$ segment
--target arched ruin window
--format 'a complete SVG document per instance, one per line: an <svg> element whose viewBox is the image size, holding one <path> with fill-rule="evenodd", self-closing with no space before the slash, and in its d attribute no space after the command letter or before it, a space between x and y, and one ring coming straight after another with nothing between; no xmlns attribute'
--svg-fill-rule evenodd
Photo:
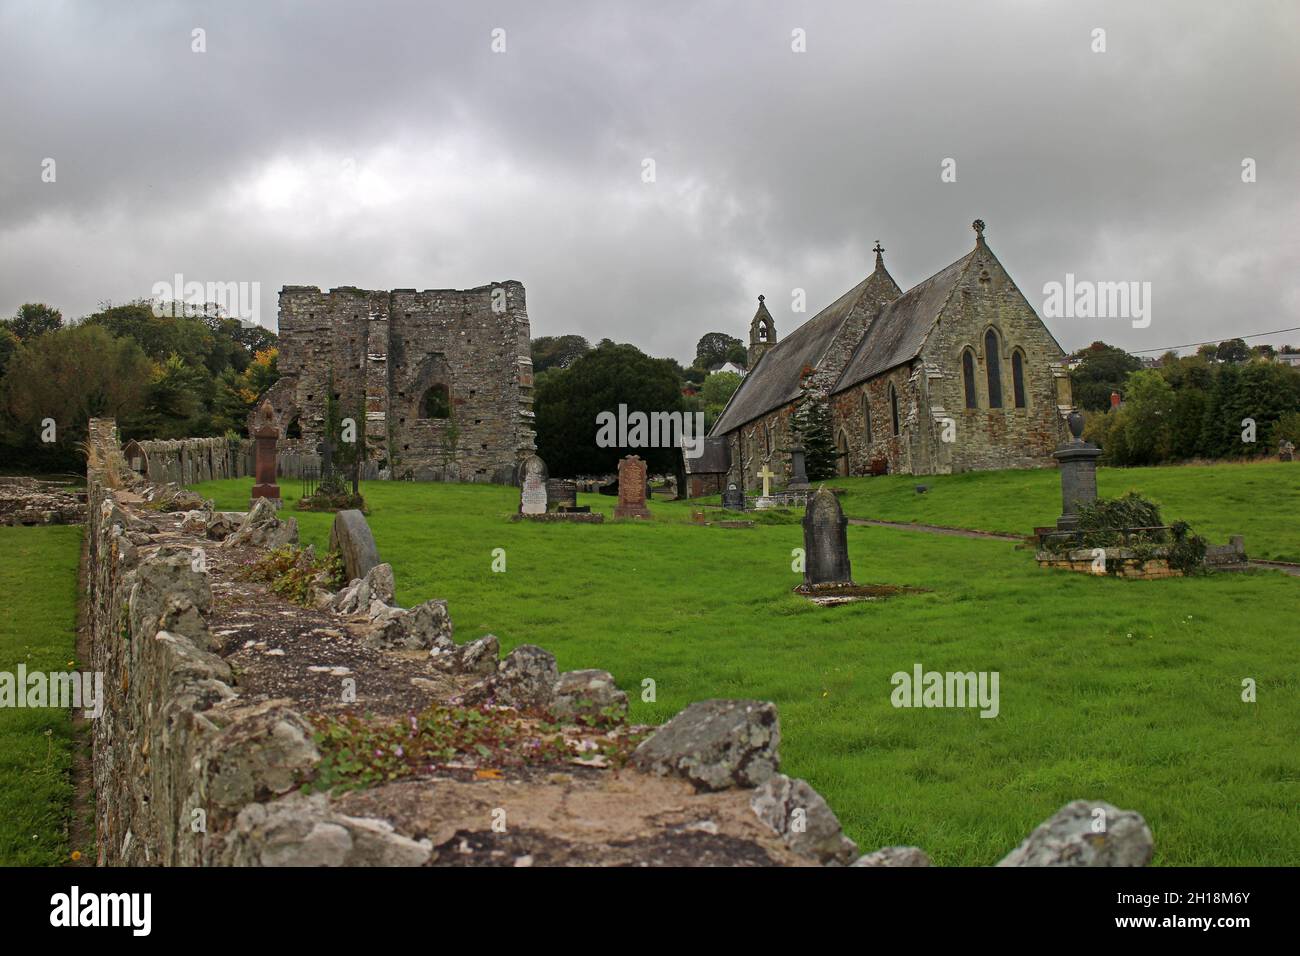
<svg viewBox="0 0 1300 956"><path fill-rule="evenodd" d="M303 438L299 419L296 415L286 426L285 435L285 439L299 439Z"/></svg>
<svg viewBox="0 0 1300 956"><path fill-rule="evenodd" d="M975 377L975 364L973 352L968 348L963 351L962 358L962 371L965 407L970 410L978 407Z"/></svg>
<svg viewBox="0 0 1300 956"><path fill-rule="evenodd" d="M1023 363L1023 353L1017 348L1012 354L1013 393L1014 397L1015 408L1026 408Z"/></svg>
<svg viewBox="0 0 1300 956"><path fill-rule="evenodd" d="M897 392L892 381L889 386L889 397L892 425L892 434L897 437L900 433L900 419Z"/></svg>
<svg viewBox="0 0 1300 956"><path fill-rule="evenodd" d="M988 391L988 402L990 408L1003 408L1003 400L1000 376L1000 362L998 337L991 327L986 332L984 340L986 372Z"/></svg>
<svg viewBox="0 0 1300 956"><path fill-rule="evenodd" d="M423 419L449 419L451 410L449 390L445 384L438 383L429 388L424 394L420 402L419 417Z"/></svg>
<svg viewBox="0 0 1300 956"><path fill-rule="evenodd" d="M869 445L873 442L871 413L870 408L870 401L868 393L864 389L862 401L864 424L864 435L866 444Z"/></svg>

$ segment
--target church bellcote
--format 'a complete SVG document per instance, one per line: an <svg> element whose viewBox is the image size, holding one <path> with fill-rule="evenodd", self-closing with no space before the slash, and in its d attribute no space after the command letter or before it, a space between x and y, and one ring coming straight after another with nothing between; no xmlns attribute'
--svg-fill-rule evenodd
<svg viewBox="0 0 1300 956"><path fill-rule="evenodd" d="M776 343L777 339L774 321L764 302L764 295L759 295L758 299L759 305L750 326L747 366L751 372L763 354Z"/></svg>

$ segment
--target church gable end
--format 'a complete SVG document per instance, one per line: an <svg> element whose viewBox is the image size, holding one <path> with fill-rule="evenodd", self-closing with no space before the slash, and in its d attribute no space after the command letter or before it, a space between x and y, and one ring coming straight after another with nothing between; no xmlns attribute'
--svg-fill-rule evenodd
<svg viewBox="0 0 1300 956"><path fill-rule="evenodd" d="M942 472L1051 465L1051 453L1064 436L1064 415L1072 407L1062 349L999 260L983 241L982 223L978 223L979 240L967 266L923 344L920 359L925 369L929 411L924 437L933 471ZM952 441L943 441L945 429Z"/></svg>

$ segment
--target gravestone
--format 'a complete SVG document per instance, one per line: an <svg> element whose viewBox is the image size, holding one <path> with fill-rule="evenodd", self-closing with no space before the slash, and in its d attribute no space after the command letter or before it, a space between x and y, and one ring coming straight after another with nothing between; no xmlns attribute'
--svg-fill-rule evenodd
<svg viewBox="0 0 1300 956"><path fill-rule="evenodd" d="M1102 453L1100 448L1082 440L1081 436L1084 428L1084 416L1077 410L1070 413L1067 420L1074 441L1063 443L1052 455L1059 461L1061 477L1063 510L1056 526L1061 530L1073 530L1078 526L1078 506L1092 503L1097 499L1096 460Z"/></svg>
<svg viewBox="0 0 1300 956"><path fill-rule="evenodd" d="M771 470L769 465L765 463L762 470L757 473L757 477L762 480L762 494L756 499L755 508L761 510L776 507L776 502L771 494L770 482L776 475Z"/></svg>
<svg viewBox="0 0 1300 956"><path fill-rule="evenodd" d="M538 455L531 455L522 462L520 470L521 480L520 504L519 513L527 515L546 514L547 507L546 466Z"/></svg>
<svg viewBox="0 0 1300 956"><path fill-rule="evenodd" d="M264 401L259 410L253 429L253 434L255 453L255 484L252 490L252 500L249 508L259 498L266 498L275 509L280 508L282 501L276 479L278 430L274 421L274 411L269 401Z"/></svg>
<svg viewBox="0 0 1300 956"><path fill-rule="evenodd" d="M1289 462L1294 460L1295 444L1286 439L1282 439L1279 444L1279 461L1284 462Z"/></svg>
<svg viewBox="0 0 1300 956"><path fill-rule="evenodd" d="M336 512L329 536L329 550L341 554L347 581L364 578L369 571L381 563L373 535L361 510L350 509Z"/></svg>
<svg viewBox="0 0 1300 956"><path fill-rule="evenodd" d="M740 490L733 481L727 487L722 494L722 506L727 509L741 511L745 510L745 497L744 492Z"/></svg>
<svg viewBox="0 0 1300 956"><path fill-rule="evenodd" d="M807 491L810 487L806 474L805 451L802 446L796 446L791 449L792 477L787 487L787 491Z"/></svg>
<svg viewBox="0 0 1300 956"><path fill-rule="evenodd" d="M545 484L546 491L549 504L554 505L558 510L577 509L577 485L576 481L564 479L548 479Z"/></svg>
<svg viewBox="0 0 1300 956"><path fill-rule="evenodd" d="M802 523L803 527L805 555L804 585L852 584L851 569L847 545L847 522L836 496L822 485L809 501Z"/></svg>
<svg viewBox="0 0 1300 956"><path fill-rule="evenodd" d="M647 508L645 500L647 465L638 456L632 455L620 460L618 467L618 503L614 511L614 518L650 518L651 514Z"/></svg>

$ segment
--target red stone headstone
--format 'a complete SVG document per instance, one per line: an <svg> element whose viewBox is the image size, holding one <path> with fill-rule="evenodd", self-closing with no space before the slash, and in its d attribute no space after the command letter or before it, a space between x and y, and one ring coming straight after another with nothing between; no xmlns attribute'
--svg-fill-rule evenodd
<svg viewBox="0 0 1300 956"><path fill-rule="evenodd" d="M614 518L650 518L651 514L647 508L645 494L647 470L646 463L637 456L633 455L620 460L618 469L619 487L619 500L614 512Z"/></svg>
<svg viewBox="0 0 1300 956"><path fill-rule="evenodd" d="M282 505L280 491L276 482L278 429L274 420L274 411L269 401L264 401L259 410L252 432L255 452L255 484L252 490L252 504L258 498L267 498L277 509Z"/></svg>

